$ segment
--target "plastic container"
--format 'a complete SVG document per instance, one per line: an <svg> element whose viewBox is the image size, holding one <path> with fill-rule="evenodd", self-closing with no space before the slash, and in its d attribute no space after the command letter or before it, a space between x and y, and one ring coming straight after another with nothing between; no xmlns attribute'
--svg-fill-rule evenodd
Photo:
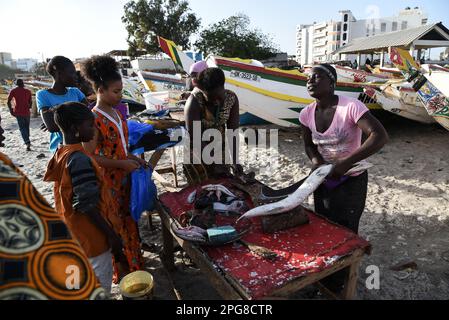
<svg viewBox="0 0 449 320"><path fill-rule="evenodd" d="M120 285L120 289L123 300L152 300L153 296L153 286L154 288L153 276L149 273L145 271L137 271L127 275L121 280Z"/></svg>

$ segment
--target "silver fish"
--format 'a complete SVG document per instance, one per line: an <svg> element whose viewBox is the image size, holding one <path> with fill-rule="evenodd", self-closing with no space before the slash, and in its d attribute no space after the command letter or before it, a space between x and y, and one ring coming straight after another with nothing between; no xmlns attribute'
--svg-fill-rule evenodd
<svg viewBox="0 0 449 320"><path fill-rule="evenodd" d="M237 220L238 221L245 218L251 218L259 216L264 216L278 214L290 211L302 204L308 197L311 194L323 183L326 177L330 174L334 167L331 163L320 167L313 172L295 192L291 194L286 198L277 202L268 204L254 208L248 211ZM348 175L364 171L372 167L373 165L365 161L357 163L345 174Z"/></svg>
<svg viewBox="0 0 449 320"><path fill-rule="evenodd" d="M313 172L295 192L291 194L286 198L280 201L256 207L248 211L237 220L252 218L254 217L271 215L283 213L292 210L297 207L306 200L308 196L312 193L323 183L325 179L330 173L334 167L333 165L329 164L320 167Z"/></svg>

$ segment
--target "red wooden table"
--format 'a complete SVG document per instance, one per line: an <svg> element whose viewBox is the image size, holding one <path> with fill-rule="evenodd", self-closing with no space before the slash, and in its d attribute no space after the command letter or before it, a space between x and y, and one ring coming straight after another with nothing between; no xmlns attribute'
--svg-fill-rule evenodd
<svg viewBox="0 0 449 320"><path fill-rule="evenodd" d="M168 269L172 268L174 263L173 250L173 237L177 241L195 263L206 275L224 299L258 299L282 297L286 297L311 284L317 284L322 279L344 268L349 268L344 291L339 298L348 299L353 298L356 288L359 264L364 254L369 253L370 249L369 243L358 236L348 229L337 225L309 211L309 224L271 234L263 234L259 220L254 218L251 230L242 238L247 242L265 247L277 253L278 257L275 261L269 261L251 253L247 247L237 243L216 247L201 246L178 238L171 232L170 224L182 214L194 207L187 203L187 197L191 192L200 187L190 187L176 193L166 193L160 196L157 207L163 226L164 247L163 262ZM332 294L322 286L318 286L328 294ZM252 205L252 201L248 199L248 205ZM225 185L227 181L220 181Z"/></svg>

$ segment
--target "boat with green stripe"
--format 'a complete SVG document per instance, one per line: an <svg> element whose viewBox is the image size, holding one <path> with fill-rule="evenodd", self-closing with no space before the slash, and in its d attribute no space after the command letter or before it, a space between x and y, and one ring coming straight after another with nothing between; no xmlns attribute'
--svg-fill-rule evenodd
<svg viewBox="0 0 449 320"><path fill-rule="evenodd" d="M314 101L308 93L306 88L307 76L295 70L291 71L262 67L252 60L246 60L220 57L211 55L205 59L209 67L217 67L221 69L225 72L226 80L226 88L235 92L239 99L241 109L267 121L280 126L289 127L294 127L299 126L299 112L306 106ZM357 99L362 100L371 109L380 109L381 107L363 93L363 88L367 86L359 83L347 83L337 82L336 94L348 96Z"/></svg>

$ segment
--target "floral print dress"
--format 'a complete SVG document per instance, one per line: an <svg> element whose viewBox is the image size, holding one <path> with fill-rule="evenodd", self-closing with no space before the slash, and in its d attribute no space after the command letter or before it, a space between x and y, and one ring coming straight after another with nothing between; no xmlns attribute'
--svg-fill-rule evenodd
<svg viewBox="0 0 449 320"><path fill-rule="evenodd" d="M118 212L121 223L121 225L114 226L114 230L119 234L123 242L124 250L131 272L142 269L143 267L143 259L140 246L140 240L137 223L132 219L129 208L130 184L130 180L128 175L124 170L117 168L106 168L104 174L106 183L110 188L115 206L119 208ZM101 110L94 108L93 111L96 117L95 122L96 127L99 133L97 147L95 153L100 156L115 160L126 160L128 157L128 127L125 119L117 111L116 114L120 119L120 123L116 123L116 121ZM114 268L114 282L118 282L118 274L116 266Z"/></svg>

